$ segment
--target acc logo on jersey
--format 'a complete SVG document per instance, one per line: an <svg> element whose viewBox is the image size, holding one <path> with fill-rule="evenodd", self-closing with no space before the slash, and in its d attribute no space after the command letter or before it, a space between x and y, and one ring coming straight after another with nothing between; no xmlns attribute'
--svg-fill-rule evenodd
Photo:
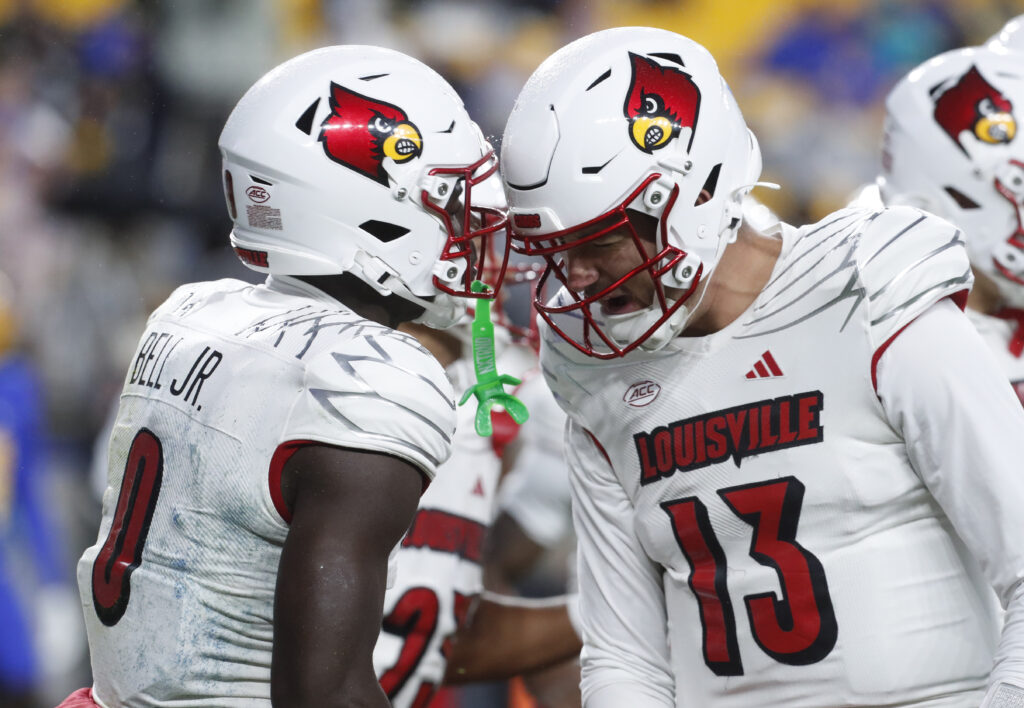
<svg viewBox="0 0 1024 708"><path fill-rule="evenodd" d="M661 391L661 386L652 381L646 380L631 385L623 396L623 400L629 405L633 407L640 407L647 406L655 400Z"/></svg>
<svg viewBox="0 0 1024 708"><path fill-rule="evenodd" d="M396 106L361 95L332 82L330 94L331 114L322 122L319 138L329 158L363 174L386 186L389 180L383 166L384 157L390 158L397 163L403 163L419 156L422 152L423 142L420 130L409 120L405 111Z"/></svg>
<svg viewBox="0 0 1024 708"><path fill-rule="evenodd" d="M647 154L664 147L685 128L695 129L699 110L700 92L689 75L673 67L662 66L649 59L629 52L633 74L624 106L624 114L628 120L630 140ZM691 130L690 141L692 145L693 134Z"/></svg>
<svg viewBox="0 0 1024 708"><path fill-rule="evenodd" d="M961 133L966 130L971 132L977 139L987 144L1000 144L1009 142L1015 137L1016 127L1012 103L983 77L974 66L956 82L935 99L934 119L966 155L967 151L960 139Z"/></svg>
<svg viewBox="0 0 1024 708"><path fill-rule="evenodd" d="M266 202L270 197L269 191L259 186L250 186L246 191L246 195L253 201L259 203Z"/></svg>

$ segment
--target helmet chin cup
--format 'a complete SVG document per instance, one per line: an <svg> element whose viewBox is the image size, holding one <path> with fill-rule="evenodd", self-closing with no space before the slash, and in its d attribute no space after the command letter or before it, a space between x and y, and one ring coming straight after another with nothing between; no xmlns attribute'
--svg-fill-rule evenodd
<svg viewBox="0 0 1024 708"><path fill-rule="evenodd" d="M432 298L429 308L425 307L423 314L412 321L415 323L420 324L436 329L449 329L468 318L467 301L461 298L442 292ZM408 298L416 302L416 298ZM416 304L428 304L422 302Z"/></svg>
<svg viewBox="0 0 1024 708"><path fill-rule="evenodd" d="M624 347L635 341L657 323L661 316L661 310L653 308L645 309L622 315L611 315L604 318L606 332L620 347ZM653 352L661 349L681 332L689 317L691 310L685 306L680 306L659 326L639 343L637 348L643 351Z"/></svg>

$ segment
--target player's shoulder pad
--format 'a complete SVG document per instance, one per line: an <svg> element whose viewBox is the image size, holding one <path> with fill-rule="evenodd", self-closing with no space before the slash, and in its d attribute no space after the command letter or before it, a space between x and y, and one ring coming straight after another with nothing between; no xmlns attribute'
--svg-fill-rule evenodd
<svg viewBox="0 0 1024 708"><path fill-rule="evenodd" d="M939 300L952 296L965 297L973 281L963 233L948 221L913 207L895 206L871 211L872 216L864 221L855 252L860 281L864 288L872 340L877 345L881 344Z"/></svg>
<svg viewBox="0 0 1024 708"><path fill-rule="evenodd" d="M156 319L164 315L185 312L202 306L210 302L211 298L231 292L251 287L248 283L237 279L228 278L217 280L188 283L177 287L160 306L155 309L150 316L150 320Z"/></svg>
<svg viewBox="0 0 1024 708"><path fill-rule="evenodd" d="M456 418L453 388L440 363L413 337L390 329L380 328L340 342L338 346L321 350L306 361L302 400L293 412L287 436L291 439L310 439L340 446L386 453L406 459L433 478L437 467L449 457Z"/></svg>

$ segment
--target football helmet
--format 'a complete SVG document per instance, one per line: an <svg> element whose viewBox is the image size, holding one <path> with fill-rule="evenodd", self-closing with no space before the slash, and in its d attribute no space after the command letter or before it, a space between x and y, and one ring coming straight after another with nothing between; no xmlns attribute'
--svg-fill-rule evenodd
<svg viewBox="0 0 1024 708"><path fill-rule="evenodd" d="M1014 53L996 52L984 47L951 50L926 61L900 80L887 97L882 166L878 184L885 204L911 204L948 219L964 231L972 266L994 279L1008 305L1024 306L1024 138L1018 135L1018 120L1024 107L1024 65Z"/></svg>
<svg viewBox="0 0 1024 708"><path fill-rule="evenodd" d="M260 272L289 275L327 275L351 272L384 296L394 294L425 308L418 322L435 327L449 327L465 315L466 298L494 298L501 283L500 276L487 293L472 293L470 284L484 272L487 256L499 259L490 270L502 275L508 255L507 220L495 153L467 113L456 91L438 74L419 61L395 51L369 46L332 46L302 54L267 73L239 101L227 121L219 140L227 205L233 224L230 243L245 265Z"/></svg>
<svg viewBox="0 0 1024 708"><path fill-rule="evenodd" d="M761 174L761 152L712 56L703 46L678 34L654 28L632 27L599 31L567 45L547 59L531 76L514 105L502 141L503 178L509 202L514 250L547 260L536 292L563 288L550 302L534 299L539 314L555 332L584 354L603 359L621 356L639 347L657 351L682 331L696 304L698 286L710 276L726 245L733 240L742 219L742 200ZM627 229L643 264L598 292L573 291L568 285L567 250L618 229ZM655 292L649 307L625 314L603 314L598 303L631 278L651 278ZM656 243L646 245L627 214L630 209L657 219Z"/></svg>
<svg viewBox="0 0 1024 708"><path fill-rule="evenodd" d="M1006 23L1000 32L989 39L986 44L988 48L999 53L1007 51L1024 52L1024 15L1018 15Z"/></svg>

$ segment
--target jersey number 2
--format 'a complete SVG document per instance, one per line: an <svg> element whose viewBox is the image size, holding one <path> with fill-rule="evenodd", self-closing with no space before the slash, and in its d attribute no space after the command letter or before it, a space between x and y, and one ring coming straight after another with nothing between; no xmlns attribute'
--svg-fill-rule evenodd
<svg viewBox="0 0 1024 708"><path fill-rule="evenodd" d="M406 591L396 603L391 613L383 619L383 631L404 637L403 645L396 663L382 674L379 681L388 698L393 700L399 692L414 675L429 646L439 622L440 601L435 591L429 587L417 586ZM421 680L410 708L425 708L430 702L437 690L436 683ZM455 591L454 598L454 611L456 626L461 625L470 604L471 597Z"/></svg>
<svg viewBox="0 0 1024 708"><path fill-rule="evenodd" d="M821 660L833 650L837 637L837 624L823 568L819 560L795 540L805 486L794 477L784 477L777 480L721 489L718 494L732 511L754 529L749 555L759 563L777 571L782 598L771 592L748 595L744 600L754 640L763 651L778 662L791 665L807 665ZM691 567L689 585L697 597L703 632L704 661L717 676L736 676L744 673L739 653L735 615L727 587L727 560L712 528L706 506L696 496L661 503L662 508L669 515L677 542Z"/></svg>
<svg viewBox="0 0 1024 708"><path fill-rule="evenodd" d="M142 428L137 433L129 450L120 491L110 530L94 562L92 570L92 591L95 611L104 625L114 626L126 612L130 591L130 576L139 565L162 482L163 458L160 439L148 429Z"/></svg>

